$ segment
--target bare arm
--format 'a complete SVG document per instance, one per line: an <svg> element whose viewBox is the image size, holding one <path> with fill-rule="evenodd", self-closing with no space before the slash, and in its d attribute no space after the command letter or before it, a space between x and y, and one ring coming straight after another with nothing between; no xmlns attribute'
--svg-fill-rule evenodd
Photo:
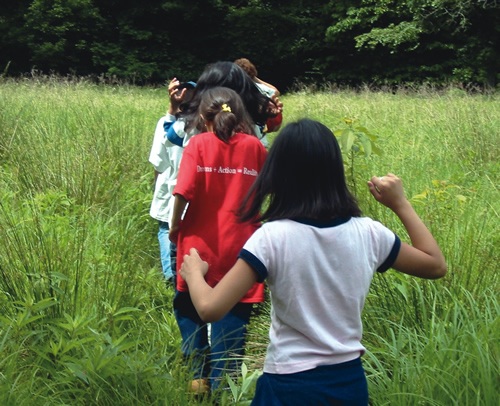
<svg viewBox="0 0 500 406"><path fill-rule="evenodd" d="M249 265L240 258L217 285L213 288L206 283L204 276L207 272L209 267L208 263L202 260L195 248L190 248L190 254L184 256L180 271L182 277L188 285L191 298L194 305L201 319L207 322L217 321L229 312L241 299L248 291L257 280L257 275Z"/></svg>
<svg viewBox="0 0 500 406"><path fill-rule="evenodd" d="M254 80L256 82L264 85L267 86L275 91L275 96L280 96L280 93L278 89L273 85L269 83L264 81L261 79L257 77L255 77Z"/></svg>
<svg viewBox="0 0 500 406"><path fill-rule="evenodd" d="M172 243L177 243L177 238L181 221L182 215L188 202L182 195L176 194L175 196L172 217L171 221L169 225L169 238Z"/></svg>
<svg viewBox="0 0 500 406"><path fill-rule="evenodd" d="M434 279L442 277L446 274L447 268L444 257L436 241L404 195L403 187L401 180L395 175L390 173L382 178L374 177L368 182L369 190L376 200L390 209L398 216L408 233L411 241L411 245L402 243L400 252L393 265L394 269L407 274L428 279Z"/></svg>

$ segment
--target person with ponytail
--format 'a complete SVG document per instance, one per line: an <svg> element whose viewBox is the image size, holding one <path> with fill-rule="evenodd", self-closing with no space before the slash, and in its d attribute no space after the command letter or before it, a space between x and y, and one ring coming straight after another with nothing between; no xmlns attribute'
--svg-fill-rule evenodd
<svg viewBox="0 0 500 406"><path fill-rule="evenodd" d="M203 131L190 139L184 150L174 191L174 206L169 235L172 242L177 245L177 254L181 259L194 246L212 266L206 276L206 281L212 287L216 286L233 264L246 241L260 226L256 216L243 222L238 221L236 212L264 164L268 152L253 131L254 123L241 98L234 90L222 86L205 90L200 101L198 113ZM226 373L238 373L244 349L246 330L254 304L264 301L264 284L254 283L237 304L220 320L208 326L199 317L192 303L187 284L178 275L176 295L174 299L174 311L182 338L182 351L193 378L189 389L194 392L206 392L217 389Z"/></svg>

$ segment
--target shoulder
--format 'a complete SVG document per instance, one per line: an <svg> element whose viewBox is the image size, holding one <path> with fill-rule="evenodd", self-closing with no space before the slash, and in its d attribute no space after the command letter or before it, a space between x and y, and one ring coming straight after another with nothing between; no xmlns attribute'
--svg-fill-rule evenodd
<svg viewBox="0 0 500 406"><path fill-rule="evenodd" d="M253 151L253 153L264 159L266 158L268 152L265 145L264 144L261 139L258 138L254 135L245 134L245 149Z"/></svg>
<svg viewBox="0 0 500 406"><path fill-rule="evenodd" d="M266 258L270 258L286 249L286 247L291 245L284 242L294 240L294 238L299 238L299 234L296 228L297 224L293 221L284 219L265 222L252 234L245 244L245 249L248 251L253 253L262 259Z"/></svg>
<svg viewBox="0 0 500 406"><path fill-rule="evenodd" d="M186 149L191 148L198 147L205 144L210 144L211 137L215 136L211 133L203 132L205 133L197 133L194 132L186 134L183 145Z"/></svg>
<svg viewBox="0 0 500 406"><path fill-rule="evenodd" d="M254 135L245 133L235 133L232 138L236 139L240 139L244 140L248 142L254 142L254 140L258 141L258 137Z"/></svg>
<svg viewBox="0 0 500 406"><path fill-rule="evenodd" d="M345 223L345 227L352 230L352 232L357 232L361 234L366 233L371 233L379 228L382 224L375 220L369 217L362 216L360 217L351 217L349 222Z"/></svg>
<svg viewBox="0 0 500 406"><path fill-rule="evenodd" d="M300 223L287 219L283 219L279 220L274 220L263 223L256 233L259 232L263 236L265 235L270 237L273 241L277 237L291 235L291 231L292 232L300 227Z"/></svg>
<svg viewBox="0 0 500 406"><path fill-rule="evenodd" d="M239 142L243 142L249 145L253 145L259 148L263 147L262 143L258 136L244 133L238 133L233 136L234 140Z"/></svg>
<svg viewBox="0 0 500 406"><path fill-rule="evenodd" d="M361 227L368 229L372 229L374 230L381 229L386 229L387 227L385 226L380 222L369 217L363 216L359 217L353 217L351 218L352 222L350 223L354 226Z"/></svg>
<svg viewBox="0 0 500 406"><path fill-rule="evenodd" d="M378 221L367 217L353 217L351 222L351 233L358 235L365 241L374 246L380 246L387 242L392 243L397 236L394 231L393 231Z"/></svg>
<svg viewBox="0 0 500 406"><path fill-rule="evenodd" d="M262 83L256 83L257 86L262 93L269 97L271 97L275 94L276 90L267 85Z"/></svg>

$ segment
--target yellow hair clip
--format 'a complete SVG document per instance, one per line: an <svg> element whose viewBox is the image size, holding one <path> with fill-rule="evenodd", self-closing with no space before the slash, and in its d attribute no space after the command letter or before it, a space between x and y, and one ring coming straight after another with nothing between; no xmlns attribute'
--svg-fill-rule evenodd
<svg viewBox="0 0 500 406"><path fill-rule="evenodd" d="M222 104L221 109L222 111L227 112L232 112L231 108L227 104L223 103L225 104Z"/></svg>

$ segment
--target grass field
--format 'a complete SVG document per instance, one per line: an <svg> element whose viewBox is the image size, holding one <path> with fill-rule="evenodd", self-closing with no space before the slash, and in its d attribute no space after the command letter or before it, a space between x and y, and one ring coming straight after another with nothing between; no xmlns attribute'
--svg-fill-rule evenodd
<svg viewBox="0 0 500 406"><path fill-rule="evenodd" d="M166 109L166 90L63 80L51 77L0 82L0 405L157 405L210 404L210 399L194 400L185 393L187 377L179 357L180 338L171 307L173 293L162 280L156 236L157 224L148 216L154 172L147 160L156 122ZM438 282L412 279L392 271L376 277L364 313L364 343L368 350L364 357L372 405L495 405L499 398L499 201L500 94L471 94L452 88L438 92L432 89L403 90L396 92L354 91L331 89L297 91L283 95L285 123L305 116L320 120L338 134L351 134L344 155L349 180L365 214L384 222L407 241L406 233L393 214L371 200L365 183L371 176L394 172L403 179L407 195L442 247L448 263L448 275ZM259 373L267 339L267 305L251 324L247 357L241 376L222 397L221 404L247 404Z"/></svg>

